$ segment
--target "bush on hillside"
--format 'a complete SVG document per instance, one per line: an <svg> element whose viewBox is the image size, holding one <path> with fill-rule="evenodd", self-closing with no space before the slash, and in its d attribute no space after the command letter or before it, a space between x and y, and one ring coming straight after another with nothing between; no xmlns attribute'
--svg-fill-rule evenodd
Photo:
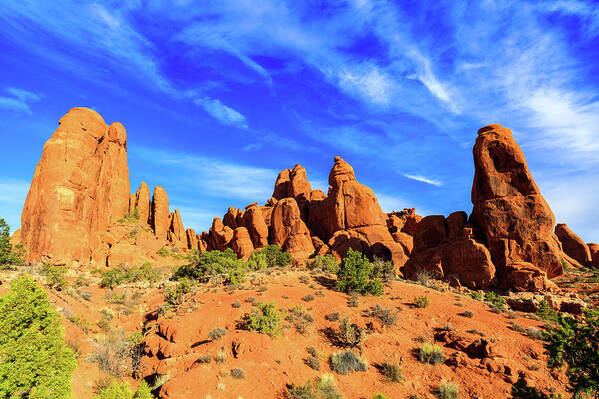
<svg viewBox="0 0 599 399"><path fill-rule="evenodd" d="M153 283L159 280L160 276L158 272L154 270L148 261L140 266L126 267L122 266L104 271L100 271L101 277L100 286L103 287L113 288L124 283L132 283L145 281Z"/></svg>
<svg viewBox="0 0 599 399"><path fill-rule="evenodd" d="M329 374L325 374L314 383L310 381L306 382L303 386L297 386L294 384L288 385L287 398L292 399L342 399L343 395L338 392L333 376Z"/></svg>
<svg viewBox="0 0 599 399"><path fill-rule="evenodd" d="M75 356L70 348L65 344L63 331L58 313L53 310L44 290L38 287L31 276L24 275L13 282L8 293L0 299L0 370L0 398L10 398L25 397L31 399L58 399L71 397L71 375L76 366Z"/></svg>
<svg viewBox="0 0 599 399"><path fill-rule="evenodd" d="M246 316L245 324L248 330L260 332L273 337L281 335L281 323L285 312L276 310L276 305L273 301L272 303L261 303L254 307L249 315Z"/></svg>
<svg viewBox="0 0 599 399"><path fill-rule="evenodd" d="M380 279L373 276L373 268L371 262L361 253L350 248L340 265L339 271L337 273L337 281L336 285L339 290L346 293L357 293L363 295L371 294L376 295L382 295L383 289Z"/></svg>
<svg viewBox="0 0 599 399"><path fill-rule="evenodd" d="M0 217L0 270L12 269L16 266L23 264L24 247L20 244L15 247L10 243L10 227L4 219Z"/></svg>
<svg viewBox="0 0 599 399"><path fill-rule="evenodd" d="M318 269L322 270L326 272L336 274L339 270L339 264L333 255L327 254L323 256L318 255L309 262L307 263L306 267L311 270Z"/></svg>
<svg viewBox="0 0 599 399"><path fill-rule="evenodd" d="M224 251L213 250L202 253L196 252L192 254L190 263L176 269L173 275L173 280L179 280L185 278L193 280L198 280L213 276L222 276L226 282L235 285L241 282L245 281L247 268L246 263L239 259L232 249L228 248Z"/></svg>
<svg viewBox="0 0 599 399"><path fill-rule="evenodd" d="M49 287L59 290L62 290L67 287L68 283L65 277L67 270L65 266L53 265L49 263L44 263L42 266L42 273L45 277L46 283Z"/></svg>
<svg viewBox="0 0 599 399"><path fill-rule="evenodd" d="M336 352L332 354L329 360L331 370L343 375L346 375L352 372L361 371L366 371L367 367L366 362L359 357L352 351L348 350L349 351L344 351Z"/></svg>
<svg viewBox="0 0 599 399"><path fill-rule="evenodd" d="M599 309L594 308L586 310L582 319L578 320L569 316L559 315L557 319L557 327L552 327L545 333L546 347L549 357L548 362L549 368L561 368L565 363L568 367L566 373L569 379L572 391L576 394L585 393L590 396L599 397Z"/></svg>
<svg viewBox="0 0 599 399"><path fill-rule="evenodd" d="M274 267L285 267L292 263L292 258L290 254L284 251L278 245L269 245L254 252L248 261L248 265L251 269L255 270ZM255 260L260 259L260 262L253 262L253 258ZM266 267L263 267L265 263Z"/></svg>
<svg viewBox="0 0 599 399"><path fill-rule="evenodd" d="M112 380L110 384L106 387L102 388L98 394L94 396L94 399L154 399L154 398L147 383L142 380L139 384L136 392L132 393L127 383L125 382L120 383L116 380Z"/></svg>

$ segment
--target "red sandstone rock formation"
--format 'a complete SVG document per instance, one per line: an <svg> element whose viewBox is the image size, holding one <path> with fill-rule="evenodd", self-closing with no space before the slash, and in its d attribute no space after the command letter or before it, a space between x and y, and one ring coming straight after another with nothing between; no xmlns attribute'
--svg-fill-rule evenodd
<svg viewBox="0 0 599 399"><path fill-rule="evenodd" d="M473 238L473 228L467 224L467 216L465 212L454 212L447 219L440 215L436 215L424 217L418 224L414 236L414 247L412 255L401 270L407 278L417 279L423 276L448 279L475 289L488 288L495 284L495 267L491 259L491 255L486 247Z"/></svg>
<svg viewBox="0 0 599 399"><path fill-rule="evenodd" d="M565 224L556 224L555 233L562 245L562 249L566 254L584 266L590 266L592 259L589 248L586 243Z"/></svg>
<svg viewBox="0 0 599 399"><path fill-rule="evenodd" d="M192 228L188 228L186 231L187 247L188 249L193 250L197 250L199 249L198 236Z"/></svg>
<svg viewBox="0 0 599 399"><path fill-rule="evenodd" d="M552 238L555 219L550 207L542 196L529 171L523 153L513 138L510 130L498 125L490 125L480 129L473 151L475 167L475 175L472 190L472 201L474 205L470 219L483 233L497 271L500 282L504 287L510 287L508 266L516 262L528 262L532 265L526 268L536 267L550 278L560 275L562 271L559 247Z"/></svg>
<svg viewBox="0 0 599 399"><path fill-rule="evenodd" d="M247 207L243 215L239 224L247 229L252 241L254 248L261 248L268 245L268 239L269 231L261 207L253 203L251 206Z"/></svg>
<svg viewBox="0 0 599 399"><path fill-rule="evenodd" d="M135 210L137 208L139 216L139 221L142 223L149 223L151 206L150 203L150 193L148 185L144 182L141 182L140 186L137 191L136 194L132 194L129 206L129 213L132 214Z"/></svg>
<svg viewBox="0 0 599 399"><path fill-rule="evenodd" d="M357 182L353 168L340 157L335 157L335 163L329 175L330 190L327 197L321 200L315 200L310 203L309 216L309 226L316 235L328 241L332 251L344 257L346 249L352 246L347 242L357 239L363 240L376 254L386 259L392 259L397 266L402 266L407 258L401 246L395 242L387 227L387 215L382 211L374 194L371 189ZM339 239L331 240L335 233L346 230L353 233L342 236L338 235Z"/></svg>
<svg viewBox="0 0 599 399"><path fill-rule="evenodd" d="M233 231L233 235L231 241L231 247L238 257L244 260L248 260L252 254L254 250L253 244L247 229L244 227L238 227Z"/></svg>
<svg viewBox="0 0 599 399"><path fill-rule="evenodd" d="M168 239L172 243L177 247L182 248L187 248L187 238L186 234L179 211L176 208L175 211L171 213L169 218L170 220L169 224Z"/></svg>
<svg viewBox="0 0 599 399"><path fill-rule="evenodd" d="M305 262L315 251L315 249L310 236L310 232L301 218L301 214L296 201L292 198L286 198L277 202L273 210L271 222L270 238L270 242L279 246L291 254L296 261L301 262Z"/></svg>
<svg viewBox="0 0 599 399"><path fill-rule="evenodd" d="M82 108L73 108L59 120L60 125L45 145L41 159L37 166L21 217L21 241L28 250L27 259L31 262L42 262L49 261L56 264L105 264L107 246L102 244L102 237L113 221L124 216L128 210L130 190L127 160L127 136L123 126L116 122L107 127L101 116L93 110Z"/></svg>
<svg viewBox="0 0 599 399"><path fill-rule="evenodd" d="M156 236L161 239L167 239L169 227L170 217L168 201L168 195L162 186L155 186L151 209L151 226Z"/></svg>
<svg viewBox="0 0 599 399"><path fill-rule="evenodd" d="M587 243L591 256L592 260L591 261L591 266L596 267L594 268L599 268L599 244L593 243Z"/></svg>

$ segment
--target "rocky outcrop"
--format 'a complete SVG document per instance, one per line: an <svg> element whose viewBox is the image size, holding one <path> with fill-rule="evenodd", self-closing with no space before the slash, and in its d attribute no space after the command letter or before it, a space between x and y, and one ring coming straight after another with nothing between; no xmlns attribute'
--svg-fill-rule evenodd
<svg viewBox="0 0 599 399"><path fill-rule="evenodd" d="M566 224L561 223L556 225L555 229L555 233L562 245L562 249L567 255L575 260L583 266L590 266L592 259L589 248L585 242L569 228Z"/></svg>
<svg viewBox="0 0 599 399"><path fill-rule="evenodd" d="M248 260L252 254L254 250L253 244L247 229L244 227L238 227L233 231L233 235L231 241L231 248L236 254L240 258L244 260Z"/></svg>
<svg viewBox="0 0 599 399"><path fill-rule="evenodd" d="M383 212L373 191L369 188L357 182L353 168L340 157L336 157L334 165L329 175L329 182L330 188L328 196L321 200L314 200L310 203L309 214L309 226L316 235L329 242L338 231L347 231L352 233L343 235L346 238L350 237L362 240L370 247L376 246L376 252L386 259L394 261L397 266L401 266L407 258L401 246L393 238L387 227L387 215ZM343 249L348 248L347 240L338 235L338 239L328 243L332 250L339 254L344 256Z"/></svg>
<svg viewBox="0 0 599 399"><path fill-rule="evenodd" d="M145 182L141 182L140 186L135 194L131 195L131 198L129 206L129 213L133 214L136 208L139 216L139 221L142 223L149 223L150 217L151 204L150 199L150 191L148 186Z"/></svg>
<svg viewBox="0 0 599 399"><path fill-rule="evenodd" d="M599 244L593 243L588 243L587 245L589 249L591 256L591 266L596 267L594 268L599 268Z"/></svg>
<svg viewBox="0 0 599 399"><path fill-rule="evenodd" d="M488 288L495 284L495 268L488 250L484 245L474 239L473 227L466 223L467 216L465 212L454 212L447 219L440 215L436 215L424 217L418 224L414 236L414 247L412 255L401 270L407 278L413 279L430 278L443 278L475 289Z"/></svg>
<svg viewBox="0 0 599 399"><path fill-rule="evenodd" d="M155 186L151 208L151 225L155 235L159 238L163 239L167 239L170 225L170 216L168 200L168 195L162 186Z"/></svg>
<svg viewBox="0 0 599 399"><path fill-rule="evenodd" d="M181 248L183 247L187 248L187 236L182 221L181 216L178 210L171 213L169 218L170 220L169 224L168 239L172 243L176 246Z"/></svg>
<svg viewBox="0 0 599 399"><path fill-rule="evenodd" d="M230 243L233 237L233 230L229 226L225 226L219 217L214 218L212 226L209 231L210 242L209 247L210 249L214 249L222 251L230 247Z"/></svg>
<svg viewBox="0 0 599 399"><path fill-rule="evenodd" d="M238 225L244 226L247 230L250 236L254 248L261 248L268 245L269 230L263 215L261 207L255 204L253 204L247 208L243 214L241 221Z"/></svg>
<svg viewBox="0 0 599 399"><path fill-rule="evenodd" d="M475 175L472 190L473 210L469 220L481 230L492 257L501 285L510 288L510 281L514 281L514 272L520 278L522 274L511 269L521 270L521 262L530 263L549 278L560 275L562 271L559 248L552 237L555 218L549 206L541 194L528 169L524 155L512 136L511 131L499 125L490 125L480 129L473 151L475 168ZM509 268L514 262L518 265ZM540 285L531 281L535 287ZM531 270L528 265L525 270Z"/></svg>
<svg viewBox="0 0 599 399"><path fill-rule="evenodd" d="M68 265L75 264L85 265L105 263L107 247L101 240L111 223L128 212L130 191L127 157L127 136L124 128L118 121L108 126L97 112L84 108L73 108L60 119L58 128L44 146L42 157L36 168L23 210L21 220L21 241L27 249L27 259L31 262L49 262Z"/></svg>
<svg viewBox="0 0 599 399"><path fill-rule="evenodd" d="M315 251L315 249L310 236L310 232L301 218L300 210L295 199L291 198L285 198L278 202L274 207L271 220L270 241L271 243L279 246L292 255L295 261L300 262L305 262Z"/></svg>
<svg viewBox="0 0 599 399"><path fill-rule="evenodd" d="M186 231L187 247L188 249L193 250L197 250L199 249L198 236L192 228L188 228Z"/></svg>

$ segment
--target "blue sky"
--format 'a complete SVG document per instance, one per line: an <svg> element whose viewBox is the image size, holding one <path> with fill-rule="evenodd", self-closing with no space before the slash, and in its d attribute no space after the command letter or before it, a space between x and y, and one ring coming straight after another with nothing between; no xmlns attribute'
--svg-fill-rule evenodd
<svg viewBox="0 0 599 399"><path fill-rule="evenodd" d="M20 223L20 212L43 145L57 126L58 119L74 106L95 108L107 122L121 121L127 129L132 191L144 180L151 186L164 185L172 207L180 209L185 226L203 230L230 205L241 207L255 201L264 202L271 194L277 173L298 163L306 167L313 186L327 191L327 175L337 154L352 164L360 181L373 188L386 212L414 206L420 214L446 214L458 210L471 211L470 192L473 176L472 148L478 128L495 122L511 128L523 149L534 177L559 220L567 223L587 241L599 241L599 64L599 7L591 1L387 1L383 0L307 1L234 0L230 1L47 1L0 1L0 127L4 168L0 168L0 213L15 229Z"/></svg>

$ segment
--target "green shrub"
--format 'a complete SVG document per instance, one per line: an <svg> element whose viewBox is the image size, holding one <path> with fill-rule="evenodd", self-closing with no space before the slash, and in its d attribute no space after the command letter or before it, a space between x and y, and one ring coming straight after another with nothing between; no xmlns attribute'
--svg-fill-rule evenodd
<svg viewBox="0 0 599 399"><path fill-rule="evenodd" d="M254 307L249 315L247 315L245 324L248 330L255 331L266 334L272 337L278 336L282 333L281 328L281 324L284 312L276 310L276 305L273 301L272 303L261 303Z"/></svg>
<svg viewBox="0 0 599 399"><path fill-rule="evenodd" d="M139 211L137 207L136 206L132 212L130 211L126 214L125 214L123 218L120 218L116 221L119 223L135 223L139 221L140 216Z"/></svg>
<svg viewBox="0 0 599 399"><path fill-rule="evenodd" d="M213 250L202 253L195 252L191 256L191 262L176 269L173 275L173 280L180 280L186 278L193 280L197 280L212 276L222 276L226 282L235 285L241 282L245 281L247 268L246 263L239 259L232 249L228 248L224 251Z"/></svg>
<svg viewBox="0 0 599 399"><path fill-rule="evenodd" d="M392 382L398 383L403 381L403 374L402 376L403 370L402 363L401 361L397 363L382 362L381 367L382 374L386 377L387 381Z"/></svg>
<svg viewBox="0 0 599 399"><path fill-rule="evenodd" d="M423 308L427 307L430 303L430 302L427 296L424 296L420 297L416 297L414 301L414 305L419 308Z"/></svg>
<svg viewBox="0 0 599 399"><path fill-rule="evenodd" d="M168 248L166 247L161 247L157 252L158 255L162 257L166 257L170 255L170 252Z"/></svg>
<svg viewBox="0 0 599 399"><path fill-rule="evenodd" d="M545 346L549 355L548 364L551 369L562 367L565 363L568 367L566 373L569 379L572 390L575 394L586 393L591 397L593 393L596 398L599 394L599 338L599 308L585 309L584 316L581 320L559 314L557 321L558 325L549 329L545 336L547 342Z"/></svg>
<svg viewBox="0 0 599 399"><path fill-rule="evenodd" d="M306 382L303 386L296 386L294 383L288 386L287 398L292 399L342 399L343 395L338 392L333 376L329 374L325 374L314 383L310 381Z"/></svg>
<svg viewBox="0 0 599 399"><path fill-rule="evenodd" d="M66 271L66 267L62 266L55 266L49 263L44 263L42 266L42 273L45 277L46 283L49 287L59 290L65 289L68 284L65 278Z"/></svg>
<svg viewBox="0 0 599 399"><path fill-rule="evenodd" d="M328 321L338 321L340 317L340 315L338 312L335 312L325 315L325 319Z"/></svg>
<svg viewBox="0 0 599 399"><path fill-rule="evenodd" d="M386 282L390 281L395 279L396 275L395 274L395 269L393 263L390 261L386 261L380 258L375 258L372 264L372 276Z"/></svg>
<svg viewBox="0 0 599 399"><path fill-rule="evenodd" d="M265 255L267 263L267 267L285 267L292 263L292 256L288 253L281 250L281 248L276 245L269 245L257 251L260 253Z"/></svg>
<svg viewBox="0 0 599 399"><path fill-rule="evenodd" d="M365 338L366 334L364 330L359 326L351 322L349 318L343 318L339 324L339 330L336 335L336 339L340 345L348 347L357 347L361 345Z"/></svg>
<svg viewBox="0 0 599 399"><path fill-rule="evenodd" d="M536 311L536 315L542 319L548 321L552 321L557 322L559 317L558 318L559 313L555 310L551 308L549 302L544 298L539 304Z"/></svg>
<svg viewBox="0 0 599 399"><path fill-rule="evenodd" d="M0 218L0 270L12 269L16 266L23 264L24 247L20 244L13 248L12 244L10 242L10 227L3 218Z"/></svg>
<svg viewBox="0 0 599 399"><path fill-rule="evenodd" d="M443 381L440 386L439 389L439 395L440 399L458 399L460 390L458 384L451 382Z"/></svg>
<svg viewBox="0 0 599 399"><path fill-rule="evenodd" d="M485 292L485 297L484 295L485 302L486 302L490 303L493 307L502 310L506 309L505 308L506 302L505 298L499 295L497 295L493 292L491 291L487 291L489 292Z"/></svg>
<svg viewBox="0 0 599 399"><path fill-rule="evenodd" d="M208 337L212 340L217 340L223 337L227 334L228 331L224 328L220 328L220 327L212 330L208 333Z"/></svg>
<svg viewBox="0 0 599 399"><path fill-rule="evenodd" d="M369 309L366 314L369 317L375 317L379 319L385 326L390 326L395 324L398 318L398 311L393 311L390 309L382 307L378 304Z"/></svg>
<svg viewBox="0 0 599 399"><path fill-rule="evenodd" d="M366 371L368 365L352 351L348 350L349 351L343 351L337 352L332 355L329 360L331 370L343 375L346 375L352 372L361 371Z"/></svg>
<svg viewBox="0 0 599 399"><path fill-rule="evenodd" d="M329 254L322 256L318 255L309 262L307 263L306 267L311 270L320 269L326 272L336 274L339 269L339 264L333 255Z"/></svg>
<svg viewBox="0 0 599 399"><path fill-rule="evenodd" d="M371 294L376 295L382 295L383 289L381 281L377 278L373 277L373 270L372 265L366 257L361 253L350 248L340 265L339 271L337 273L337 281L336 285L339 290L346 293L357 293L363 295Z"/></svg>
<svg viewBox="0 0 599 399"><path fill-rule="evenodd" d="M241 368L235 368L231 370L231 376L236 379L244 379L246 376L245 370Z"/></svg>
<svg viewBox="0 0 599 399"><path fill-rule="evenodd" d="M112 289L117 286L124 283L133 283L143 281L153 283L159 280L160 276L158 272L154 270L148 261L140 266L134 266L129 268L121 267L110 269L106 271L100 271L101 277L100 286Z"/></svg>
<svg viewBox="0 0 599 399"><path fill-rule="evenodd" d="M116 380L112 380L109 385L100 389L98 395L94 395L94 399L154 399L154 398L148 385L143 379L139 384L136 392L132 393L127 383L125 382L120 383Z"/></svg>
<svg viewBox="0 0 599 399"><path fill-rule="evenodd" d="M479 300L479 301L483 299L483 295L479 292L477 291L473 291L469 294L471 298L475 300Z"/></svg>
<svg viewBox="0 0 599 399"><path fill-rule="evenodd" d="M313 316L304 309L303 306L294 306L289 313L285 319L291 323L299 334L304 334L307 332L309 326L314 320Z"/></svg>
<svg viewBox="0 0 599 399"><path fill-rule="evenodd" d="M54 399L71 398L71 375L76 366L75 356L70 348L64 343L64 335L59 316L52 308L44 290L38 287L31 276L26 275L14 280L8 293L0 298L0 369L0 398L9 398L26 397L30 399Z"/></svg>
<svg viewBox="0 0 599 399"><path fill-rule="evenodd" d="M165 291L164 296L167 303L172 306L177 306L183 303L184 299L184 296L192 291L193 284L189 279L185 278L181 278L175 290L172 290L169 286Z"/></svg>
<svg viewBox="0 0 599 399"><path fill-rule="evenodd" d="M512 387L511 395L513 399L552 399L556 397L553 394L551 397L534 387L529 387L524 379L519 379Z"/></svg>
<svg viewBox="0 0 599 399"><path fill-rule="evenodd" d="M444 351L442 347L436 344L426 343L419 348L419 360L423 363L427 363L435 365L444 362L445 358Z"/></svg>

